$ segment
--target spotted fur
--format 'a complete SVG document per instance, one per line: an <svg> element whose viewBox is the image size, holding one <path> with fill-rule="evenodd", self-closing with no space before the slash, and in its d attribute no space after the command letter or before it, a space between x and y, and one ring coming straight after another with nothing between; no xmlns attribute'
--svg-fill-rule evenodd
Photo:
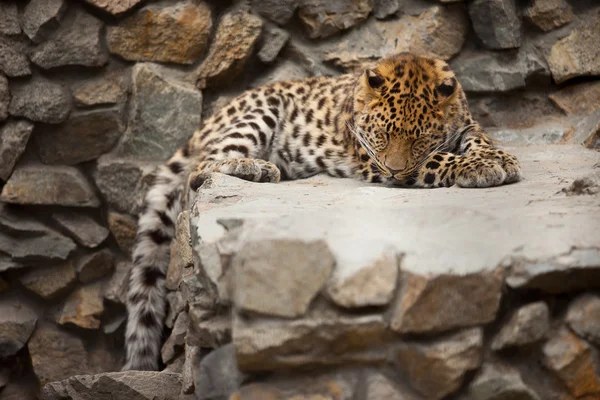
<svg viewBox="0 0 600 400"><path fill-rule="evenodd" d="M165 307L165 274L169 259L169 247L180 206L179 197L186 182L195 191L210 173L219 172L254 182L277 182L282 179L301 179L323 172L335 177L352 177L366 181L413 187L446 187L456 184L462 187L489 187L517 181L522 177L516 157L494 147L479 125L471 117L464 92L447 64L440 60L403 53L383 60L373 69L360 74L335 77L313 77L301 81L279 82L245 92L206 121L203 128L194 133L187 145L176 153L160 171L155 184L146 196L146 207L140 218L128 296L128 320L126 333L127 359L124 369L157 370Z"/></svg>

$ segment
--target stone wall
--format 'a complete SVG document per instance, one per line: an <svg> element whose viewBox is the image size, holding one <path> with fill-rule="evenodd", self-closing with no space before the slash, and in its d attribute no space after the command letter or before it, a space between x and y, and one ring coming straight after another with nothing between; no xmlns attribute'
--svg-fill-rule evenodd
<svg viewBox="0 0 600 400"><path fill-rule="evenodd" d="M394 0L255 0L251 1L169 0L3 0L0 7L0 307L0 399L32 399L38 386L74 375L119 370L123 354L124 293L138 212L156 166L170 156L214 109L242 90L275 80L359 70L385 54L408 50L449 59L469 97L473 113L496 137L510 143L584 142L589 147L598 146L600 75L600 8L595 0L476 0L472 1ZM163 357L166 363L182 362L182 335L187 322L172 311L167 326L177 332ZM228 341L226 320L210 328L213 348ZM174 291L170 296L173 311L184 305ZM198 289L183 278L180 294ZM170 276L170 289L177 289L180 277Z"/></svg>

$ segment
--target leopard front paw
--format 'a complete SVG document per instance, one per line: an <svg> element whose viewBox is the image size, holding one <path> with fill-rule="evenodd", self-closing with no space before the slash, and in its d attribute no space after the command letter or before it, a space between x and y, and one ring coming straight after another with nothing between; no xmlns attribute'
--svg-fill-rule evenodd
<svg viewBox="0 0 600 400"><path fill-rule="evenodd" d="M520 165L516 157L508 153L502 152L502 167L506 173L506 178L504 183L512 183L520 181L522 178L522 173Z"/></svg>
<svg viewBox="0 0 600 400"><path fill-rule="evenodd" d="M481 188L498 186L504 183L507 177L507 173L498 162L488 159L472 159L465 162L458 172L456 180L456 184L461 187L468 188Z"/></svg>
<svg viewBox="0 0 600 400"><path fill-rule="evenodd" d="M275 183L280 181L280 172L276 165L270 162L260 159L238 159L233 161L233 163L230 174L241 179L257 182L268 182Z"/></svg>

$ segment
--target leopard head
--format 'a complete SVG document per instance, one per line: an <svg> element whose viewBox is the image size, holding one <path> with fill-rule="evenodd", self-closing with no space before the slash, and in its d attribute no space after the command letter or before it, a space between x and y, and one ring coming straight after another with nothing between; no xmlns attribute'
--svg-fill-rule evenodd
<svg viewBox="0 0 600 400"><path fill-rule="evenodd" d="M349 121L349 127L370 157L377 165L384 176L396 178L400 182L408 179L430 153L448 147L458 139L457 128L461 119L463 123L468 114L464 93L454 74L446 63L442 60L405 53L381 60L375 68L365 70L360 77L354 94L352 116Z"/></svg>

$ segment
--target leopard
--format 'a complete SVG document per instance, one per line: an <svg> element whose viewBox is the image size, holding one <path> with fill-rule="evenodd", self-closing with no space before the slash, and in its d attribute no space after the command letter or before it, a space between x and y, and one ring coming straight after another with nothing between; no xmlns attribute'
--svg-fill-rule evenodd
<svg viewBox="0 0 600 400"><path fill-rule="evenodd" d="M136 239L132 253L132 265L126 302L128 317L125 332L126 355L123 370L155 370L159 368L159 356L167 305L165 283L171 241L175 235L175 223L180 212L183 193L198 190L211 174L219 173L258 183L270 183L307 178L322 173L339 178L354 178L365 182L407 188L435 188L455 186L461 188L487 188L516 182L522 179L521 167L516 157L497 147L471 115L465 93L450 66L442 59L411 53L399 53L380 59L370 68L335 76L314 76L300 80L276 82L247 90L210 116L182 147L158 170L154 184L147 192L144 209L139 215Z"/></svg>

